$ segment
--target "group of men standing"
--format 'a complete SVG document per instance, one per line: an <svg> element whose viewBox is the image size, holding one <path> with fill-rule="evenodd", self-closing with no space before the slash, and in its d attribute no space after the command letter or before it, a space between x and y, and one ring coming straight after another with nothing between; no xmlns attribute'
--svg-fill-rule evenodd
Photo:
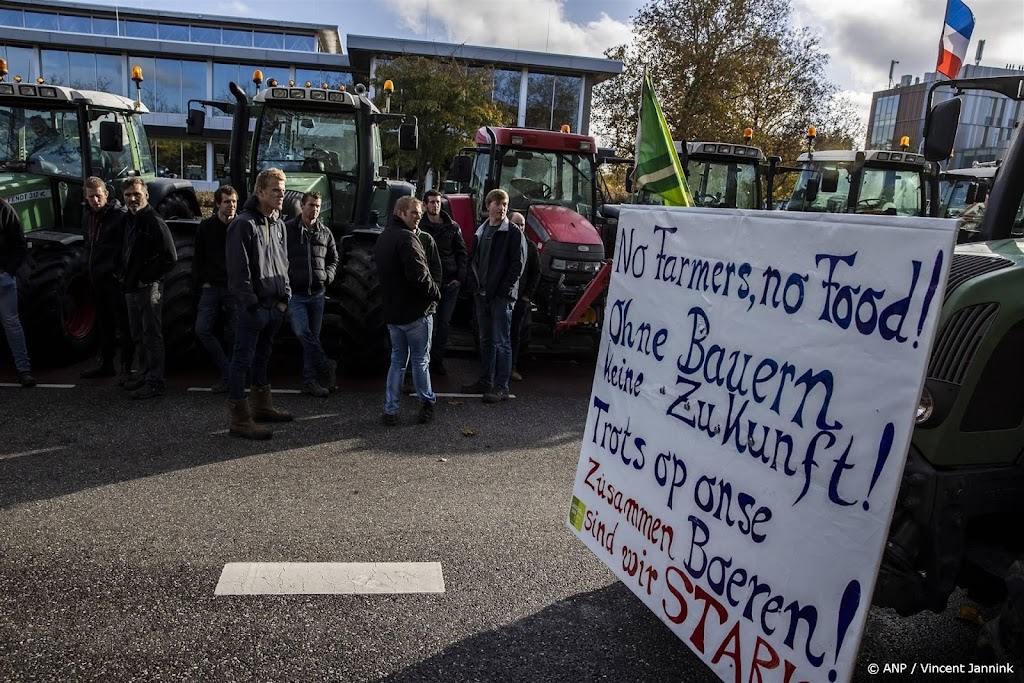
<svg viewBox="0 0 1024 683"><path fill-rule="evenodd" d="M462 387L463 392L481 394L484 403L498 403L509 398L509 383L513 369L512 337L520 331L513 328L513 314L518 301L526 307L539 275L537 251L525 236L523 216L514 221L508 216L508 194L497 188L486 195L487 218L475 231L472 256L468 256L459 226L441 208L441 194L432 190L425 193L426 215L421 202L412 196L399 198L392 221L375 246L375 256L384 298L384 315L392 342L392 357L387 379L383 423L389 426L397 424L399 402L406 365L411 361L413 381L420 406L417 420L422 424L432 420L436 399L430 383L430 370L446 375L443 360L451 317L460 288L465 285L473 295L481 353L481 370L476 382ZM441 275L431 274L434 250L441 261ZM437 338L431 339L436 326Z"/></svg>
<svg viewBox="0 0 1024 683"><path fill-rule="evenodd" d="M340 257L332 232L318 220L323 197L312 191L302 197L300 214L286 223L282 219L286 176L273 167L257 175L254 193L238 213L238 192L226 184L215 192L216 213L200 223L194 241L192 283L199 296L195 330L220 375L211 392L228 394L229 433L255 439L270 438L272 432L257 423L289 421L293 416L273 407L267 369L273 342L286 314L303 349L302 392L323 398L336 388L336 362L329 359L320 341L327 288L336 277ZM462 387L466 393L480 393L487 404L508 399L519 321L537 281L537 251L525 236L523 215L508 215L508 194L495 189L486 196L487 218L476 230L470 256L460 227L442 207L442 194L430 189L422 202L411 195L398 199L391 223L375 244L375 254L392 348L383 419L385 425L396 425L406 366L411 361L413 382L420 404L418 422L430 422L436 401L429 374L447 375L444 358L453 313L462 288L473 293L481 352L481 369L476 383ZM136 399L147 399L166 393L161 312L162 281L177 261L173 237L163 218L150 206L146 182L133 176L122 183L123 204L109 194L104 180L90 176L83 184L87 209L83 226L100 342L99 364L80 373L86 379L117 376L114 358L120 352L120 384ZM0 202L0 256L0 311L23 387L34 384L17 318L15 273L25 255L24 236L14 210ZM13 291L14 316L7 311ZM131 373L136 354L140 372ZM219 322L226 344L217 333Z"/></svg>

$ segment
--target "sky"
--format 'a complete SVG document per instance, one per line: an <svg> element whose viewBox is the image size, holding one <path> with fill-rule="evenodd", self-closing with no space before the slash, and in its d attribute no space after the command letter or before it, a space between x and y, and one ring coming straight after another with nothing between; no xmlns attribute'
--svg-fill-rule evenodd
<svg viewBox="0 0 1024 683"><path fill-rule="evenodd" d="M602 56L604 49L630 40L630 18L645 2L638 0L376 0L232 0L177 0L172 7L176 11L272 20L285 5L291 21L338 25L343 42L346 34L380 36L524 49L575 55ZM794 23L817 32L830 59L826 74L853 101L866 124L872 92L887 88L891 60L898 60L893 76L896 83L904 73L918 78L935 69L939 40L943 28L946 0L856 0L852 2L830 2L826 0L792 0ZM986 41L981 64L989 66L1024 65L1024 0L965 0L977 19L965 63L974 63L979 40ZM88 3L147 9L168 8L161 0L83 0Z"/></svg>

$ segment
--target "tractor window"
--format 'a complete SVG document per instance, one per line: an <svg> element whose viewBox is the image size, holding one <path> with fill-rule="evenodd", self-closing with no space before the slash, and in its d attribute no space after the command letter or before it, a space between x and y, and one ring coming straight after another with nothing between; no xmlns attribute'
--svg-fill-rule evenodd
<svg viewBox="0 0 1024 683"><path fill-rule="evenodd" d="M845 166L834 164L809 165L804 168L799 177L792 196L787 205L787 209L793 211L846 213L850 186L850 172ZM828 192L820 189L824 170L838 171L838 184L834 192ZM812 187L816 188L816 192L808 190Z"/></svg>
<svg viewBox="0 0 1024 683"><path fill-rule="evenodd" d="M155 174L156 170L152 157L150 144L141 117L137 116L131 116L130 121L138 156L138 170L140 174Z"/></svg>
<svg viewBox="0 0 1024 683"><path fill-rule="evenodd" d="M96 175L109 182L121 178L127 177L129 171L134 169L134 162L131 150L131 145L127 136L127 131L123 128L122 141L123 146L121 152L107 151L102 151L100 139L100 122L113 122L121 124L124 128L126 124L123 116L114 112L95 112L89 123L91 159L92 167L89 171L90 175Z"/></svg>
<svg viewBox="0 0 1024 683"><path fill-rule="evenodd" d="M862 182L855 213L909 216L922 215L921 209L922 205L921 174L912 170L900 170L877 168L864 168Z"/></svg>
<svg viewBox="0 0 1024 683"><path fill-rule="evenodd" d="M32 173L78 177L82 175L82 159L77 110L41 110L19 107L5 106L0 108L0 125L4 129L0 133L0 161L10 169L14 165L24 165L22 169Z"/></svg>
<svg viewBox="0 0 1024 683"><path fill-rule="evenodd" d="M724 208L754 209L761 208L758 204L758 177L756 167L751 164L741 164L717 161L695 161L691 159L688 165L688 183L697 206Z"/></svg>
<svg viewBox="0 0 1024 683"><path fill-rule="evenodd" d="M568 207L585 216L590 216L593 197L593 183L594 171L592 158L581 154L505 149L500 162L501 177L499 186L510 193L510 210L524 211L532 203L556 204Z"/></svg>
<svg viewBox="0 0 1024 683"><path fill-rule="evenodd" d="M358 132L355 112L346 111L317 111L291 110L268 106L263 112L258 125L258 144L255 164L257 171L276 166L287 173L336 173L354 176L358 175Z"/></svg>

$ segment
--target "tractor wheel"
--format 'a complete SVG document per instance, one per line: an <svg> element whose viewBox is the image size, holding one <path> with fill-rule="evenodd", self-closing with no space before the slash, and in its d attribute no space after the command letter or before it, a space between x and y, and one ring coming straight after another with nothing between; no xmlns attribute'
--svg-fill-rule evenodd
<svg viewBox="0 0 1024 683"><path fill-rule="evenodd" d="M196 218L187 200L180 194L172 194L164 198L156 208L157 212L165 219L191 219Z"/></svg>
<svg viewBox="0 0 1024 683"><path fill-rule="evenodd" d="M347 250L340 265L334 296L338 302L338 340L339 368L346 374L354 375L380 373L388 367L390 360L390 337L383 319L383 302L377 270L373 256L374 242L367 240L355 241Z"/></svg>
<svg viewBox="0 0 1024 683"><path fill-rule="evenodd" d="M171 271L163 279L163 295L162 318L166 360L168 365L181 366L193 360L198 347L195 328L198 300L198 293L194 291L192 284L192 268L194 247L192 234L179 233L174 235L177 260Z"/></svg>
<svg viewBox="0 0 1024 683"><path fill-rule="evenodd" d="M32 250L19 270L20 314L32 360L37 363L63 365L80 360L94 351L97 342L96 309L91 290L84 244L79 243L64 248Z"/></svg>

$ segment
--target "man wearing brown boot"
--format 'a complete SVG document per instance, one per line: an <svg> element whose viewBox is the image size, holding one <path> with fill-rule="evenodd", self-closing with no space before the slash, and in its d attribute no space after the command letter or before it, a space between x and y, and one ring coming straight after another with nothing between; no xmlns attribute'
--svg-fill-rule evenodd
<svg viewBox="0 0 1024 683"><path fill-rule="evenodd" d="M228 373L229 434L245 438L270 439L273 433L258 422L290 422L294 416L274 408L267 370L274 337L281 325L291 293L288 276L287 241L285 225L280 216L284 198L286 176L280 169L270 168L260 172L256 179L254 194L247 199L243 210L231 223L227 231L226 258L229 290L237 305L237 327L233 352ZM245 399L245 376L250 370L252 379L250 400Z"/></svg>

